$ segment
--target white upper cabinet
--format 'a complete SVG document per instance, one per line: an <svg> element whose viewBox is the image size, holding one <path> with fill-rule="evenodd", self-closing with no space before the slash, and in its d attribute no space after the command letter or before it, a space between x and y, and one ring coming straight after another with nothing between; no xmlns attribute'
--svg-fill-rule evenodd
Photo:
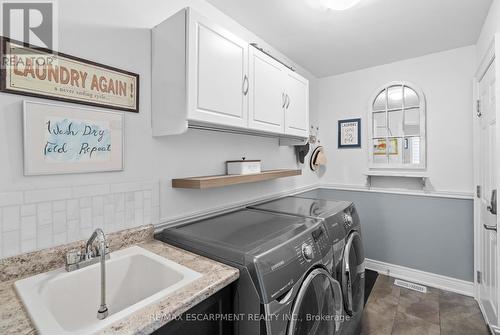
<svg viewBox="0 0 500 335"><path fill-rule="evenodd" d="M250 86L249 95L249 128L273 133L284 134L284 119L285 89L284 85L286 77L284 66L270 57L250 46L249 52L250 56L249 67Z"/></svg>
<svg viewBox="0 0 500 335"><path fill-rule="evenodd" d="M308 80L294 72L288 71L286 76L285 107L285 134L295 136L304 137L308 136L309 126L309 85Z"/></svg>
<svg viewBox="0 0 500 335"><path fill-rule="evenodd" d="M248 43L240 39L214 24L202 16L190 10L188 27L189 33L189 58L188 62L189 74L188 82L189 84L188 119L193 121L245 128L247 124L248 102L247 104L248 84Z"/></svg>
<svg viewBox="0 0 500 335"><path fill-rule="evenodd" d="M257 50L247 42L220 25L187 7L153 28L152 37L152 127L154 136L170 135L183 133L190 127L227 130L248 133L274 134L278 137L306 138L308 134L308 82L276 60Z"/></svg>

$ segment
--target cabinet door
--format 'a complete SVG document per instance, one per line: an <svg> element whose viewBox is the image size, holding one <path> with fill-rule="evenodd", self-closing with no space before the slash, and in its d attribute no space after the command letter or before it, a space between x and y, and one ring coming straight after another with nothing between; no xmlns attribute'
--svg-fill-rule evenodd
<svg viewBox="0 0 500 335"><path fill-rule="evenodd" d="M250 80L249 99L249 128L268 132L279 133L284 133L284 105L285 101L284 96L286 78L283 65L279 63L270 57L250 46L249 51L249 76Z"/></svg>
<svg viewBox="0 0 500 335"><path fill-rule="evenodd" d="M248 86L248 44L230 33L214 24L195 12L189 11L188 38L188 83L189 89L188 100L188 119L205 123L247 128L248 102L247 98Z"/></svg>
<svg viewBox="0 0 500 335"><path fill-rule="evenodd" d="M286 87L287 100L285 106L285 134L296 136L307 137L309 133L309 81L296 73L291 71L287 71L287 89Z"/></svg>

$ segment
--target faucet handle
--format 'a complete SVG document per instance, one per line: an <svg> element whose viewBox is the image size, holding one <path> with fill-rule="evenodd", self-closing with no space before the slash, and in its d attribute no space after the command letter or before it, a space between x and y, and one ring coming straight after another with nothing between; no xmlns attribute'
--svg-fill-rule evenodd
<svg viewBox="0 0 500 335"><path fill-rule="evenodd" d="M81 251L77 249L72 249L66 253L66 265L73 265L79 263L81 260Z"/></svg>

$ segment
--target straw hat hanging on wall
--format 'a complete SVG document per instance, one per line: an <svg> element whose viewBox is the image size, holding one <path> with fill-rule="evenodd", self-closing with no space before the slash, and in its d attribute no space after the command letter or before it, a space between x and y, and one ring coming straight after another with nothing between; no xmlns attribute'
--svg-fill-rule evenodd
<svg viewBox="0 0 500 335"><path fill-rule="evenodd" d="M327 162L327 160L326 156L324 152L324 148L321 146L317 146L314 150L311 155L310 162L310 167L312 171L317 171L321 166L325 166Z"/></svg>

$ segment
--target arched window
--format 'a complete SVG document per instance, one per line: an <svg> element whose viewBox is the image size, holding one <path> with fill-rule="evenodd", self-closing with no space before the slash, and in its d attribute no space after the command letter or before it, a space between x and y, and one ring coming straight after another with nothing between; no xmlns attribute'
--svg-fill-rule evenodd
<svg viewBox="0 0 500 335"><path fill-rule="evenodd" d="M412 84L405 82L392 82L377 90L370 102L369 113L369 145L369 168L374 169L424 169L426 165L425 117L426 113L425 98L423 92Z"/></svg>

